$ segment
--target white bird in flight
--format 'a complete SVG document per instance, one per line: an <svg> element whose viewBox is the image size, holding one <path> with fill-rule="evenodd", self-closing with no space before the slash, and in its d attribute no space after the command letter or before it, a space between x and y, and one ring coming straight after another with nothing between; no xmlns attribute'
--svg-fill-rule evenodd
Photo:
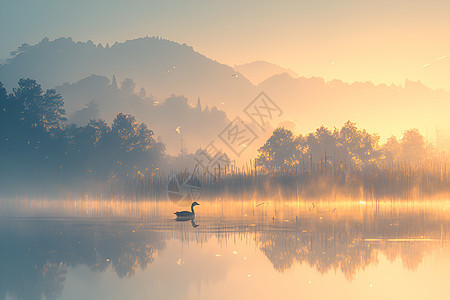
<svg viewBox="0 0 450 300"><path fill-rule="evenodd" d="M180 130L181 126L178 126L176 129L176 131L179 135L181 133Z"/></svg>

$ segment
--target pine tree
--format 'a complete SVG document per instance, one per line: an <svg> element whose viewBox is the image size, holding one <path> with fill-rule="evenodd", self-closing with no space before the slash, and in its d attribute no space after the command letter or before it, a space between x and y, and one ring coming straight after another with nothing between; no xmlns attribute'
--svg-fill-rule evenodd
<svg viewBox="0 0 450 300"><path fill-rule="evenodd" d="M118 87L115 75L113 75L112 81L111 85L113 89L118 89Z"/></svg>
<svg viewBox="0 0 450 300"><path fill-rule="evenodd" d="M196 108L199 112L200 111L202 110L201 106L200 97L198 97Z"/></svg>
<svg viewBox="0 0 450 300"><path fill-rule="evenodd" d="M145 98L146 97L146 93L145 88L142 87L140 90L139 95L141 98Z"/></svg>

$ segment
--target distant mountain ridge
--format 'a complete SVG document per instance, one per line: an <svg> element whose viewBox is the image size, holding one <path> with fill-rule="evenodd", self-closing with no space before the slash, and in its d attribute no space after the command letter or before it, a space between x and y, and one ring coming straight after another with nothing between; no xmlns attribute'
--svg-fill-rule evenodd
<svg viewBox="0 0 450 300"><path fill-rule="evenodd" d="M291 77L295 78L300 77L294 71L282 67L266 61L259 60L249 63L235 66L234 69L243 75L250 80L253 84L258 85L265 80L276 75L286 73L290 75Z"/></svg>
<svg viewBox="0 0 450 300"><path fill-rule="evenodd" d="M450 108L450 92L443 90L433 90L425 86L420 82L406 80L404 86L380 84L376 85L371 82L357 82L349 83L338 80L327 81L319 77L308 78L304 77L294 78L285 73L270 78L261 83L258 87L280 103L282 103L282 107L296 108L285 111L284 117L296 121L299 132L307 132L313 130L322 124L330 128L340 125L350 119L370 132L379 134L385 139L393 134L399 137L405 129L419 128L425 136L427 130L430 138L434 139L436 129L450 129L450 119L446 116Z"/></svg>
<svg viewBox="0 0 450 300"><path fill-rule="evenodd" d="M32 46L27 45L20 47L15 55L5 64L0 67L0 80L8 90L14 87L20 78L27 77L35 79L46 88L50 88L67 83L76 82L93 74L103 75L111 78L114 74L120 81L126 78L132 78L138 87L143 87L157 98L164 99L173 94L183 95L189 99L206 98L211 105L227 105L237 98L251 99L255 93L253 84L243 76L233 76L235 69L212 60L195 51L192 47L167 40L153 37L146 37L120 43L116 43L112 46L95 45L92 41L84 42L76 42L69 38L61 38L51 41L46 38L36 45Z"/></svg>

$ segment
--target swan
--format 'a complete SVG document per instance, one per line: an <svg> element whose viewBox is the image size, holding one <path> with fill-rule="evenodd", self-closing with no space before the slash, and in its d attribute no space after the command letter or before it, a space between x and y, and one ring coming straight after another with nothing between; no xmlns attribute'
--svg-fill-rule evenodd
<svg viewBox="0 0 450 300"><path fill-rule="evenodd" d="M182 211L173 213L177 216L177 219L193 220L195 217L194 206L199 205L200 205L199 203L195 202L194 201L191 205L191 211Z"/></svg>

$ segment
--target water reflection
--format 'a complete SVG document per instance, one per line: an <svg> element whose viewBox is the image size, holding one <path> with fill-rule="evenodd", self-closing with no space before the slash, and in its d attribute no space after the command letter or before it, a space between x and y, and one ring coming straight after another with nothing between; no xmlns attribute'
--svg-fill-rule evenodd
<svg viewBox="0 0 450 300"><path fill-rule="evenodd" d="M169 261L189 268L189 272L207 272L205 262L210 258L205 255L182 256L191 248L216 251L216 257L220 257L222 252L237 254L237 245L245 250L256 249L266 257L274 273L283 274L293 268L307 266L324 276L341 272L349 283L371 266L378 266L381 254L389 262L400 261L407 272L416 272L427 256L438 250L448 256L450 218L446 212L447 203L436 204L390 203L369 205L365 203L314 203L289 203L257 206L257 202L217 203L204 204L194 220L187 222L177 222L170 216L173 207L168 203L154 204L155 208L146 212L138 211L131 218L81 218L75 216L60 218L1 217L0 225L0 299L41 299L43 295L48 299L60 299L63 295L65 282L70 272L79 266L85 266L93 273L113 272L119 278L132 279L140 272L146 271L153 272L150 266L160 260L162 265L158 266L159 271L151 276L162 276L159 280L177 280L179 274L164 262ZM225 263L211 271L210 278L229 271L230 265ZM182 253L174 253L172 247L181 247ZM245 260L258 256L250 251Z"/></svg>
<svg viewBox="0 0 450 300"><path fill-rule="evenodd" d="M4 299L7 293L18 299L41 299L41 294L51 299L61 294L68 268L78 265L87 265L91 271L103 272L110 266L120 278L131 277L139 269L145 269L153 262L158 252L165 248L165 241L161 232L154 232L130 230L128 224L98 223L87 223L83 221L29 220L3 220L0 224L0 238L2 242L0 246L0 266L1 298Z"/></svg>

